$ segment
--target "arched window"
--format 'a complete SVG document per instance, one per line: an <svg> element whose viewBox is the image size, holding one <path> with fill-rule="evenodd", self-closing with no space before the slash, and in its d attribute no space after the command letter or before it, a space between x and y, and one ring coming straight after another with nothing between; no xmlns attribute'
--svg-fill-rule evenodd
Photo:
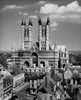
<svg viewBox="0 0 81 100"><path fill-rule="evenodd" d="M26 28L24 31L24 37L26 37Z"/></svg>
<svg viewBox="0 0 81 100"><path fill-rule="evenodd" d="M41 67L45 67L45 62L43 61L40 62Z"/></svg>
<svg viewBox="0 0 81 100"><path fill-rule="evenodd" d="M32 55L32 62L34 66L35 64L37 68L38 66L38 55L34 52Z"/></svg>
<svg viewBox="0 0 81 100"><path fill-rule="evenodd" d="M28 61L26 61L23 63L27 66L25 67L30 67L30 65Z"/></svg>
<svg viewBox="0 0 81 100"><path fill-rule="evenodd" d="M29 29L27 29L27 37L29 37Z"/></svg>

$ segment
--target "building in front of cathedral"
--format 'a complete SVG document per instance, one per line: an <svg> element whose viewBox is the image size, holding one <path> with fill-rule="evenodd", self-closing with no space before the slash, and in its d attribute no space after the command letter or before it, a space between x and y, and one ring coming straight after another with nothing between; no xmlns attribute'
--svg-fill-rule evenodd
<svg viewBox="0 0 81 100"><path fill-rule="evenodd" d="M59 46L56 44L53 46L51 46L49 38L50 28L50 20L48 17L46 22L42 22L41 18L39 18L38 21L38 41L34 43L33 44L32 37L33 39L33 34L32 27L33 29L33 24L31 20L29 20L28 24L28 26L26 22L22 21L21 26L21 50L14 51L12 52L12 56L13 64L15 64L17 66L21 66L28 69L28 68L31 69L31 68L35 69L35 71L39 70L36 68L43 68L56 66L54 67L58 68L58 63L60 59L61 65L62 68L64 64L68 64L69 60L68 51L66 47L67 46Z"/></svg>

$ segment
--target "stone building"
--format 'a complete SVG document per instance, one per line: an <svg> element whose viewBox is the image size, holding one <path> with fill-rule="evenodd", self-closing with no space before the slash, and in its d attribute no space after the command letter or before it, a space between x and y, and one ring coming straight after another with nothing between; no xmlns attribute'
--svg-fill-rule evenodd
<svg viewBox="0 0 81 100"><path fill-rule="evenodd" d="M0 100L3 100L3 94L4 92L3 89L4 91L3 86L3 77L4 76L0 75Z"/></svg>
<svg viewBox="0 0 81 100"><path fill-rule="evenodd" d="M21 26L21 50L13 51L12 54L12 58L13 64L17 65L15 66L32 67L41 67L39 68L44 67L49 67L47 66L51 67L56 66L58 69L58 62L60 57L61 61L61 66L63 66L63 64L67 64L69 60L68 54L68 50L67 50L66 46L59 46L55 44L55 46L51 46L49 38L50 30L50 20L48 17L46 22L42 22L41 18L39 18L38 21L38 41L34 43L33 44L32 38L33 32L32 30L33 24L31 20L30 19L27 26L26 22L22 21Z"/></svg>

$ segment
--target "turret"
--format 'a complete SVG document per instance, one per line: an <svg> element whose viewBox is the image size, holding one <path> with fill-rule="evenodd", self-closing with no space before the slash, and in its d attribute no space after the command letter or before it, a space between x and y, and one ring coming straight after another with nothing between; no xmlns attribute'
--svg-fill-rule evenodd
<svg viewBox="0 0 81 100"><path fill-rule="evenodd" d="M22 19L21 26L25 25L24 24L23 20Z"/></svg>
<svg viewBox="0 0 81 100"><path fill-rule="evenodd" d="M21 26L21 49L24 49L24 32L25 28L24 21L22 19Z"/></svg>
<svg viewBox="0 0 81 100"><path fill-rule="evenodd" d="M49 50L49 29L50 21L48 17L46 23L44 21L43 24L40 18L38 19L39 31L39 39L38 37L39 41L39 50Z"/></svg>
<svg viewBox="0 0 81 100"><path fill-rule="evenodd" d="M26 22L24 22L24 26L26 26Z"/></svg>
<svg viewBox="0 0 81 100"><path fill-rule="evenodd" d="M40 17L38 20L38 24L41 25L42 25L42 22Z"/></svg>
<svg viewBox="0 0 81 100"><path fill-rule="evenodd" d="M29 39L29 50L31 48L32 44L32 27L33 25L30 19L28 23L28 27Z"/></svg>
<svg viewBox="0 0 81 100"><path fill-rule="evenodd" d="M42 33L42 22L40 17L38 20L39 30L38 28L39 33L38 37L39 45L39 50L41 50L41 45Z"/></svg>
<svg viewBox="0 0 81 100"><path fill-rule="evenodd" d="M49 25L50 24L50 20L48 16L47 20L46 25Z"/></svg>
<svg viewBox="0 0 81 100"><path fill-rule="evenodd" d="M58 68L61 68L61 51L59 49L59 55L58 64Z"/></svg>
<svg viewBox="0 0 81 100"><path fill-rule="evenodd" d="M29 20L28 26L29 24L29 26L33 26L33 25L30 19Z"/></svg>
<svg viewBox="0 0 81 100"><path fill-rule="evenodd" d="M48 16L46 24L46 50L49 50L49 33L50 21Z"/></svg>

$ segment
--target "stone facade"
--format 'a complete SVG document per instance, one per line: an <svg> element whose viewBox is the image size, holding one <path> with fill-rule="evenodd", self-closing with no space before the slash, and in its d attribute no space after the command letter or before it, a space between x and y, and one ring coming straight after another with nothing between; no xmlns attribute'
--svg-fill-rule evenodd
<svg viewBox="0 0 81 100"><path fill-rule="evenodd" d="M12 52L12 58L13 64L17 65L15 66L19 66L22 65L20 66L35 67L45 67L52 66L50 67L56 66L58 69L58 62L60 57L61 61L61 66L63 66L63 64L67 64L69 60L68 53L68 51L65 45L64 47L62 46L60 46L56 45L52 47L49 42L51 41L49 41L50 25L50 21L48 17L46 23L42 22L42 21L39 17L38 22L38 42L34 43L33 44L32 37L32 32L33 34L32 29L33 25L31 21L29 19L28 27L25 22L22 21L21 28L21 50L16 51Z"/></svg>

